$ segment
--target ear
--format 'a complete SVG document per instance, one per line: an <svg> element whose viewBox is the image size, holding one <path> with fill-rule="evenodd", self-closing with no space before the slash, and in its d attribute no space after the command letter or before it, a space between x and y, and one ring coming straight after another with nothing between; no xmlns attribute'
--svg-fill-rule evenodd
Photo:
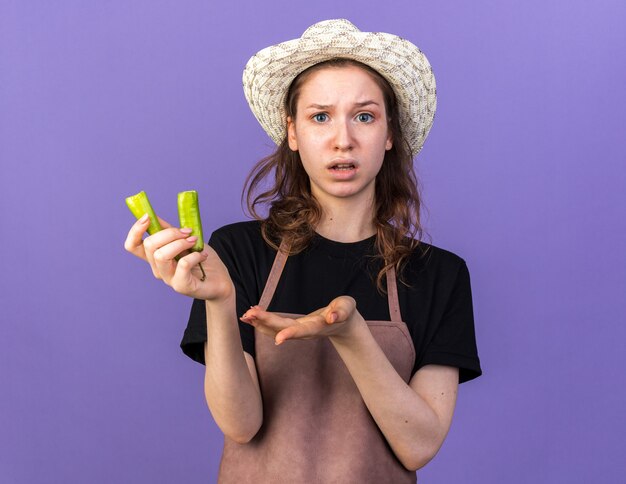
<svg viewBox="0 0 626 484"><path fill-rule="evenodd" d="M391 132L389 132L386 143L386 148L385 146L386 151L390 150L393 146L393 141Z"/></svg>
<svg viewBox="0 0 626 484"><path fill-rule="evenodd" d="M296 134L295 129L295 124L291 116L287 116L287 132L288 142L289 146L292 151L298 151L298 147Z"/></svg>

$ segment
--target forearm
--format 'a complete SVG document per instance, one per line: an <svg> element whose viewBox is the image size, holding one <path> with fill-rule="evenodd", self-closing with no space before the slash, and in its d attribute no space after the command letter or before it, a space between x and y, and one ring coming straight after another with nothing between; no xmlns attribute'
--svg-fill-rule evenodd
<svg viewBox="0 0 626 484"><path fill-rule="evenodd" d="M398 459L407 469L414 470L424 466L436 453L445 437L443 428L435 411L404 381L393 367L371 333L366 323L359 317L359 321L352 325L351 330L340 336L330 336L329 338L351 374L370 413Z"/></svg>
<svg viewBox="0 0 626 484"><path fill-rule="evenodd" d="M205 349L205 358L206 368L204 385L206 401L213 417L224 434L237 442L244 443L248 441L256 434L262 423L262 400L257 384L253 379L244 356L237 321L234 298L220 304L206 301L207 327L207 341Z"/></svg>

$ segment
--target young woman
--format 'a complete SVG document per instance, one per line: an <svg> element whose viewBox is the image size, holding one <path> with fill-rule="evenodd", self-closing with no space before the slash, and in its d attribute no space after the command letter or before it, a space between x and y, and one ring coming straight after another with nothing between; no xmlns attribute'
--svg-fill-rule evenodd
<svg viewBox="0 0 626 484"><path fill-rule="evenodd" d="M209 410L226 437L219 475L219 482L373 482L416 482L415 471L432 459L444 441L451 424L458 384L481 375L475 340L469 273L462 257L421 241L420 200L412 163L431 127L435 108L435 82L427 59L412 43L391 34L361 32L347 20L331 20L312 25L301 38L264 49L251 58L244 72L244 91L255 116L278 146L275 153L256 164L246 183L247 205L255 220L228 225L215 231L203 253L186 253L196 240L186 228L169 227L141 241L148 224L146 216L131 227L125 248L149 263L154 275L178 292L195 298L181 346L186 355L206 365L204 388ZM258 194L260 184L273 172L274 185ZM270 204L268 217L259 217L256 206ZM203 265L207 278L201 282L198 263Z"/></svg>

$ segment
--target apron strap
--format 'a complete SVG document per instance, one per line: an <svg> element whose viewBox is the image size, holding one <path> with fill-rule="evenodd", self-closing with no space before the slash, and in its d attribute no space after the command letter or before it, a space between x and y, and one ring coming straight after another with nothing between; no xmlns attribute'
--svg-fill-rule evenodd
<svg viewBox="0 0 626 484"><path fill-rule="evenodd" d="M386 278L388 298L389 309L391 321L396 322L402 322L397 288L397 284L395 272L395 268L392 266L386 271Z"/></svg>
<svg viewBox="0 0 626 484"><path fill-rule="evenodd" d="M283 239L281 242L280 246L275 258L269 275L267 280L260 300L258 305L264 310L266 311L272 299L290 250L290 244Z"/></svg>
<svg viewBox="0 0 626 484"><path fill-rule="evenodd" d="M258 304L262 309L267 310L272 299L279 280L289 254L290 244L284 239L283 239L278 250L260 300ZM402 322L396 280L395 269L392 265L386 272L386 279L390 317L391 321L396 322Z"/></svg>

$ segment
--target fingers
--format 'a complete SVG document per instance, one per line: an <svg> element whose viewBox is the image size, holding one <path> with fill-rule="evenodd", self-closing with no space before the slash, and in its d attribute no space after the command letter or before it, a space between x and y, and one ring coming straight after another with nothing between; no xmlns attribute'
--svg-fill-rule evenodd
<svg viewBox="0 0 626 484"><path fill-rule="evenodd" d="M315 337L319 337L323 335L322 330L323 332L324 323L321 318L317 318L307 321L301 321L286 328L278 332L275 337L275 344L278 345L289 339L310 339Z"/></svg>
<svg viewBox="0 0 626 484"><path fill-rule="evenodd" d="M145 250L144 250L142 237L149 225L149 216L146 214L136 221L132 226L127 235L124 245L125 250L142 259L146 260Z"/></svg>
<svg viewBox="0 0 626 484"><path fill-rule="evenodd" d="M318 337L323 335L328 336L341 333L346 327L343 323L347 322L355 315L356 309L356 302L351 296L340 296L332 301L327 307L309 314L296 320L298 324L293 325L280 331L276 334L275 341L278 346L288 339L308 339Z"/></svg>
<svg viewBox="0 0 626 484"><path fill-rule="evenodd" d="M293 324L294 320L289 318L282 317L274 313L263 310L260 306L253 306L239 319L252 325L262 323L269 327L275 328L278 330L282 329L289 324Z"/></svg>
<svg viewBox="0 0 626 484"><path fill-rule="evenodd" d="M240 320L253 326L263 333L268 335L274 337L276 333L292 325L297 324L296 320L283 317L271 312L267 312L258 306L252 306L240 319Z"/></svg>
<svg viewBox="0 0 626 484"><path fill-rule="evenodd" d="M175 271L169 282L172 288L179 293L188 294L196 291L198 284L200 270L199 265L207 259L208 255L206 248L201 252L191 252L180 259L176 265ZM176 242L168 245L175 245L178 242ZM195 277L191 272L196 272Z"/></svg>
<svg viewBox="0 0 626 484"><path fill-rule="evenodd" d="M267 327L266 325L259 320L249 315L245 315L239 318L241 321L252 326L261 333L270 337L274 338L276 334L276 331Z"/></svg>
<svg viewBox="0 0 626 484"><path fill-rule="evenodd" d="M257 306L251 307L240 319L244 322L253 326L262 333L274 337L275 342L278 346L288 339L308 339L339 334L346 331L346 325L341 324L353 319L356 309L356 302L351 296L342 296L334 299L328 306L296 319L285 318L274 313L266 311Z"/></svg>
<svg viewBox="0 0 626 484"><path fill-rule="evenodd" d="M174 257L184 250L181 246L186 246L187 249L193 246L193 243L184 240L190 237L191 230L168 227L144 239L143 244L146 259L151 266L154 276L167 282L170 280L174 273L175 267ZM172 242L176 242L173 248L166 248L162 251L163 248ZM155 259L155 254L160 251L158 255L158 260Z"/></svg>
<svg viewBox="0 0 626 484"><path fill-rule="evenodd" d="M143 242L143 236L146 232L150 224L148 213L144 215L134 223L128 233L124 243L125 250L142 259L147 260ZM168 222L157 216L158 219L162 227L167 228L173 227Z"/></svg>
<svg viewBox="0 0 626 484"><path fill-rule="evenodd" d="M195 235L184 239L177 239L155 250L153 254L154 265L161 278L169 284L172 278L175 274L176 266L175 258L184 252L192 248L198 238ZM179 263L184 259L180 258ZM203 254L199 253L195 252L195 254Z"/></svg>
<svg viewBox="0 0 626 484"><path fill-rule="evenodd" d="M275 337L275 344L278 345L282 344L286 340L300 337L307 336L302 334L302 329L301 331L302 326L298 325L294 325L284 329L278 332Z"/></svg>

